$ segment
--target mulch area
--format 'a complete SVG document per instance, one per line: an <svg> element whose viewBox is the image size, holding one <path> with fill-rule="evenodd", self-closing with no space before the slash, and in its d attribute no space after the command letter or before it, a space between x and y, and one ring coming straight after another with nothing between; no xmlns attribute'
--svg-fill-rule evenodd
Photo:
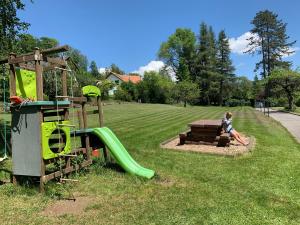
<svg viewBox="0 0 300 225"><path fill-rule="evenodd" d="M231 141L229 146L227 147L218 147L214 145L207 143L202 142L196 143L190 143L182 145L179 145L179 137L175 137L162 143L160 147L164 149L176 150L180 151L191 152L201 153L212 154L230 156L236 156L244 154L250 152L253 148L254 150L255 142L255 138L253 137L247 137L243 135L241 136L247 141L245 142L249 142L249 145L245 146L244 146L235 140Z"/></svg>

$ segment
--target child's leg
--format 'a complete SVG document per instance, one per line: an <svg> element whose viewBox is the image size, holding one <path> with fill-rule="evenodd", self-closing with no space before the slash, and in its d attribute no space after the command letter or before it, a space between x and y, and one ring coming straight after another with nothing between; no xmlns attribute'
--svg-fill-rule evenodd
<svg viewBox="0 0 300 225"><path fill-rule="evenodd" d="M241 138L237 131L233 130L230 132L233 137L239 142L244 145L247 145L245 141Z"/></svg>

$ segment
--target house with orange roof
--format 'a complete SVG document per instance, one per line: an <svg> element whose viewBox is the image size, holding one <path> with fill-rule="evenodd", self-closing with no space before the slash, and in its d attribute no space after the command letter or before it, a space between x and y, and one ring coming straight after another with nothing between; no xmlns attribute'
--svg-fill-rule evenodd
<svg viewBox="0 0 300 225"><path fill-rule="evenodd" d="M124 82L132 82L134 84L138 84L142 79L142 77L138 75L122 75L112 72L110 72L106 79L110 80L112 82L117 85L114 88L109 91L109 95L114 95L114 93L117 89L117 86Z"/></svg>

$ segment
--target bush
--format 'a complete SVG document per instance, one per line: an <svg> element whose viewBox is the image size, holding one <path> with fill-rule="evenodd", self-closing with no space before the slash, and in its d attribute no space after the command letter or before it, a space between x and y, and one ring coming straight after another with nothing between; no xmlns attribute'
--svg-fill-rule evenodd
<svg viewBox="0 0 300 225"><path fill-rule="evenodd" d="M250 106L251 104L252 103L248 100L240 99L228 99L225 104L225 105L230 107L241 106Z"/></svg>
<svg viewBox="0 0 300 225"><path fill-rule="evenodd" d="M114 96L115 100L126 101L130 102L131 100L132 102L132 98L130 94L125 90L120 87L118 87L114 94Z"/></svg>
<svg viewBox="0 0 300 225"><path fill-rule="evenodd" d="M300 97L296 99L295 104L297 107L300 107Z"/></svg>

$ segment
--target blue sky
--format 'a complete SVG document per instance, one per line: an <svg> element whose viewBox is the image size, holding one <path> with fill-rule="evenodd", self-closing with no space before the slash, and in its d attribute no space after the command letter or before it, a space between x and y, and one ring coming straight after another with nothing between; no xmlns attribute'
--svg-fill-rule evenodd
<svg viewBox="0 0 300 225"><path fill-rule="evenodd" d="M280 19L287 23L287 32L293 41L300 38L299 17L300 1L294 0L285 1L281 0L211 0L207 1L193 0L100 0L34 0L33 4L28 0L24 0L26 7L25 11L18 12L21 19L31 24L28 33L38 37L44 36L56 38L63 44L68 44L78 49L91 60L96 61L98 67L106 67L114 63L127 72L142 71L161 66L161 62L150 62L158 60L157 53L161 43L179 27L192 29L197 35L199 31L199 24L203 21L212 26L217 34L223 28L231 40L233 50L232 59L238 75L245 75L251 79L255 76L253 70L258 57L237 53L243 49L247 33L252 27L250 22L258 11L268 9L278 14ZM293 55L285 59L292 61L294 66L300 66L300 50ZM295 45L296 50L300 45L300 40Z"/></svg>

